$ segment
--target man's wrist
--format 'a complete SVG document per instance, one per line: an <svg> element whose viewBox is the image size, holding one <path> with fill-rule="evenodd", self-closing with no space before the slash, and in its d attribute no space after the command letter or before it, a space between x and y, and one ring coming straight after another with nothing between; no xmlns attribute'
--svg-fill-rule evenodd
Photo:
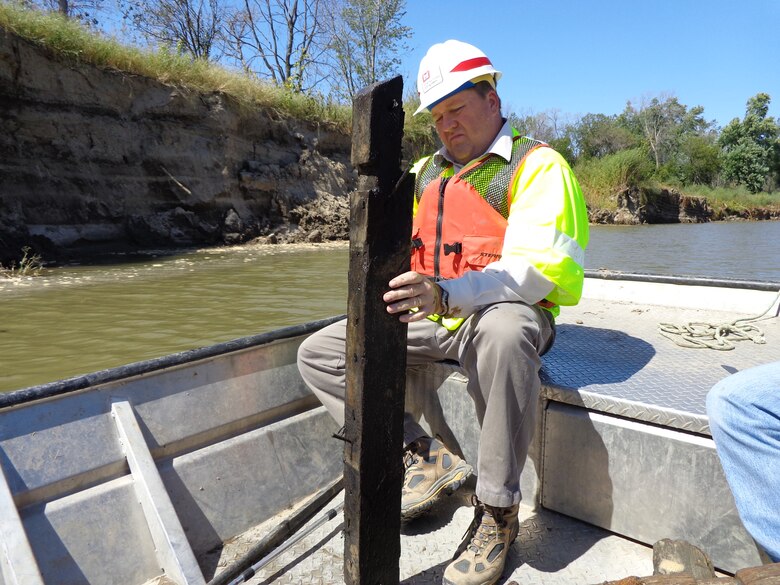
<svg viewBox="0 0 780 585"><path fill-rule="evenodd" d="M449 316L449 292L443 287L436 282L436 286L439 291L439 300L437 313L442 316Z"/></svg>

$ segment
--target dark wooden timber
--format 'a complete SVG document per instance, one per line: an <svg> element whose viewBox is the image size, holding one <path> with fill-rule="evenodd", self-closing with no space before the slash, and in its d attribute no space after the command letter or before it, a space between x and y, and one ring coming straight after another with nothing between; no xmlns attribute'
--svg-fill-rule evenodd
<svg viewBox="0 0 780 585"><path fill-rule="evenodd" d="M350 238L345 429L345 538L344 577L347 584L397 584L399 580L400 534L400 508L406 351L406 326L388 313L382 297L391 278L409 269L412 187L406 175L401 179L400 164L404 114L402 106L403 78L399 77L367 87L353 100L353 128L352 161L359 173L358 186L351 196Z"/></svg>
<svg viewBox="0 0 780 585"><path fill-rule="evenodd" d="M656 575L643 577L631 576L618 580L605 582L601 585L775 585L780 584L780 563L775 563L738 570L734 577L726 576L720 577L698 578L686 573L663 575ZM516 581L510 581L505 585L518 585Z"/></svg>

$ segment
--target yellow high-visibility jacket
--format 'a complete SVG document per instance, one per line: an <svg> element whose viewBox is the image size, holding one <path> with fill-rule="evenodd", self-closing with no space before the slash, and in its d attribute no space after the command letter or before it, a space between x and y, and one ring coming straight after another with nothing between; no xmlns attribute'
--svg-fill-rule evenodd
<svg viewBox="0 0 780 585"><path fill-rule="evenodd" d="M484 266L455 270L457 277L439 282L448 291L450 312L455 319L444 318L441 323L449 329L457 328L465 317L486 306L497 302L520 301L530 304L540 303L557 315L559 305L576 305L581 297L584 274L584 252L589 238L587 211L580 187L566 161L553 149L518 134L516 130L505 124L489 151L459 170L447 158L444 150L417 162L412 170L416 175L414 211L416 233L428 234L424 243L413 234L413 253L421 254L425 245L429 259L432 253L431 246L440 248L438 258L444 258L446 245L447 261L455 260L456 243L429 236L448 224L446 189L460 182L466 183L471 190L481 196L506 223L500 257ZM443 197L443 212L439 218L430 199ZM432 276L436 276L429 261L425 270L417 270ZM423 221L416 216L421 209L425 210ZM442 179L449 179L441 195ZM477 239L480 233L462 234Z"/></svg>

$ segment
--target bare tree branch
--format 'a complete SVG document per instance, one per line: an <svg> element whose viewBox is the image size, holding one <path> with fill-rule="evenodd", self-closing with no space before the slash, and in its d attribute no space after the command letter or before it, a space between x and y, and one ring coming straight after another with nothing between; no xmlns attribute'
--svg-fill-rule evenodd
<svg viewBox="0 0 780 585"><path fill-rule="evenodd" d="M274 84L287 87L296 92L300 92L317 82L316 59L321 53L315 49L319 46L325 47L325 32L320 22L322 0L244 0L243 8L232 15L227 31L229 38L229 55L241 63L244 70L258 77L271 80Z"/></svg>
<svg viewBox="0 0 780 585"><path fill-rule="evenodd" d="M221 23L224 18L224 10L218 0L132 0L125 11L137 29L148 38L161 44L175 47L178 51L188 53L194 58L207 59L211 58L213 49L221 33Z"/></svg>

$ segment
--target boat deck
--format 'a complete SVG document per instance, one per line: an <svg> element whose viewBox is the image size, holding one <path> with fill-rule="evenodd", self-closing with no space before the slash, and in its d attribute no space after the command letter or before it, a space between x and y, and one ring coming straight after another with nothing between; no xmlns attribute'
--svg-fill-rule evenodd
<svg viewBox="0 0 780 585"><path fill-rule="evenodd" d="M644 297L638 298L633 287L624 299L612 284L606 300L586 297L578 307L564 309L558 324L556 346L543 358L543 396L557 407L575 405L598 428L599 416L673 433L698 448L708 442L706 455L716 462L707 424L704 399L712 385L729 374L759 364L780 359L780 319L774 318L777 304L765 318L755 323L764 333L767 344L739 341L731 351L681 348L657 332L659 322L682 324L689 322L725 323L765 312L774 293L723 298L720 291L694 286L684 298L674 298L679 307L664 306L664 287L642 287ZM596 584L633 575L650 575L653 571L651 540L621 536L619 492L634 493L620 476L621 471L613 460L606 469L609 503L606 520L600 517L602 510L581 510L564 496L556 495L556 481L572 484L569 477L550 472L542 478L541 505L533 505L534 496L520 508L521 534L512 547L502 583L513 580L528 585L542 583ZM441 582L442 573L473 517L469 500L475 482L471 481L455 495L442 502L431 514L401 528L400 582L409 585ZM343 582L343 518L339 514L274 559L246 583L298 583L327 584ZM219 570L241 556L255 537L283 519L283 515L242 536L223 550ZM556 454L555 433L547 428L542 450ZM576 491L597 492L599 479L588 478ZM717 536L720 527L716 524L707 528L704 545ZM711 483L704 467L695 478L703 484ZM586 522L552 510L570 509ZM680 534L666 534L662 525L660 537L679 538ZM666 486L651 486L663 498ZM673 464L666 482L675 484ZM661 500L651 502L657 516ZM637 494L636 506L641 509L643 495ZM702 499L725 496L708 492ZM641 524L642 518L631 517L632 522ZM683 496L683 504L695 506Z"/></svg>
<svg viewBox="0 0 780 585"><path fill-rule="evenodd" d="M512 546L503 583L512 579L524 585L594 584L631 575L647 575L653 573L653 553L652 548L566 516L542 509L535 511L529 506L521 505L519 517L521 522L519 537ZM473 481L464 485L459 492L444 500L434 513L402 527L401 540L400 581L403 585L440 585L444 570L473 517L473 509L468 502L473 490ZM342 562L344 542L343 533L343 517L340 515L314 530L258 571L256 575L245 582L250 585L285 584L335 585L343 582ZM279 520L273 520L235 540L222 556L220 569L238 558L250 547L253 540L262 537ZM341 494L333 502L334 507L342 499ZM328 505L322 513L333 507Z"/></svg>
<svg viewBox="0 0 780 585"><path fill-rule="evenodd" d="M703 296L698 302L692 293L689 307L676 307L648 302L656 294L663 303L664 288L662 284L655 292L650 287L638 299L634 289L623 299L584 298L577 307L564 307L558 323L556 344L543 360L542 378L549 392L565 402L575 395L586 397L587 406L603 412L625 413L630 417L685 430L709 434L705 408L705 395L716 382L738 371L780 359L780 319L776 318L777 297L771 293L740 298L722 298L722 291L697 286ZM775 300L774 308L762 319L751 323L763 331L767 344L758 344L749 340L735 341L731 350L682 348L659 333L659 323L669 323L680 326L690 323L725 324L737 319L757 316L767 310L773 296ZM720 304L727 309L716 310Z"/></svg>

